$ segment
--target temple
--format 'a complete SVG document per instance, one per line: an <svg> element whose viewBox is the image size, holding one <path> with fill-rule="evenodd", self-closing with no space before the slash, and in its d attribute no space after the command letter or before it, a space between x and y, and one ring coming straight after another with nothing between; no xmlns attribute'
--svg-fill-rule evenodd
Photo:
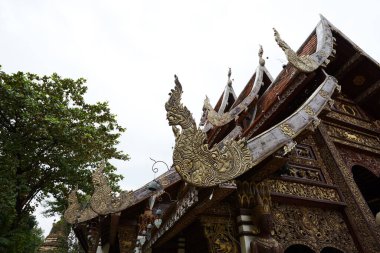
<svg viewBox="0 0 380 253"><path fill-rule="evenodd" d="M278 31L274 30L275 40L289 61L274 80L266 67L262 47L259 51L258 66L242 92L237 96L233 88L229 71L226 87L214 108L206 98L201 121L198 127L187 107L182 104L181 95L186 88L175 75L174 86L165 105L168 121L173 130L175 141L172 164L165 173L135 191L125 191L117 195L112 192L100 166L93 174L94 192L87 205L79 204L75 189L69 195L69 206L64 216L73 229L85 252L122 253L191 253L195 252L226 253L279 253L316 252L327 253L380 252L380 98L380 65L321 15L321 20L300 48L295 52L281 37Z"/></svg>

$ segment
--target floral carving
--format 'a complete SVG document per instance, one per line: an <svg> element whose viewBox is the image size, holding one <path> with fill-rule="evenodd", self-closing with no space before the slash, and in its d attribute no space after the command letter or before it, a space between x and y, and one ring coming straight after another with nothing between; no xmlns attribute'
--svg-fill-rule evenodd
<svg viewBox="0 0 380 253"><path fill-rule="evenodd" d="M358 252L350 233L341 213L335 210L327 210L319 208L315 208L284 204L274 203L272 208L273 212L275 228L274 236L285 248L293 244L300 244L307 245L317 252L328 246L340 249L345 252Z"/></svg>
<svg viewBox="0 0 380 253"><path fill-rule="evenodd" d="M267 184L272 192L290 195L321 200L325 200L337 202L341 201L338 193L335 189L323 187L315 185L304 184L280 180L266 180Z"/></svg>
<svg viewBox="0 0 380 253"><path fill-rule="evenodd" d="M228 220L224 217L217 218L211 217L207 217L207 222L203 224L204 230L205 235L208 240L209 249L211 253L239 253L239 248L236 242L234 230L232 222L227 223Z"/></svg>
<svg viewBox="0 0 380 253"><path fill-rule="evenodd" d="M380 238L380 232L376 229L373 216L363 198L361 195L360 191L355 182L352 175L336 147L331 140L327 131L327 128L324 123L319 129L321 138L316 138L320 147L321 154L326 164L326 166L331 177L334 182L339 188L347 204L345 210L346 214L352 222L350 222L360 243L361 247L365 247L366 252L380 252L380 244L378 238Z"/></svg>

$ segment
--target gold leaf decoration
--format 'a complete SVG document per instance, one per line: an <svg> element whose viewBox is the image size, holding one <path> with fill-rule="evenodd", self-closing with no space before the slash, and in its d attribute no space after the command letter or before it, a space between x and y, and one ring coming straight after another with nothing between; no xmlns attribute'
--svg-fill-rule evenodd
<svg viewBox="0 0 380 253"><path fill-rule="evenodd" d="M169 99L165 105L169 125L174 127L175 131L176 141L173 153L173 162L175 168L184 181L196 186L203 187L207 187L214 186L232 179L250 169L253 164L251 154L246 145L245 139L241 139L237 141L233 140L228 140L224 142L221 148L215 146L211 148L208 147L206 134L198 129L190 112L181 102L182 86L175 75L175 88L171 91ZM180 130L175 126L181 126Z"/></svg>
<svg viewBox="0 0 380 253"><path fill-rule="evenodd" d="M314 115L314 111L313 110L310 106L306 106L305 108L305 112L311 116L313 116Z"/></svg>
<svg viewBox="0 0 380 253"><path fill-rule="evenodd" d="M288 123L284 123L280 125L280 128L282 132L286 135L290 137L294 137L296 134L295 132Z"/></svg>
<svg viewBox="0 0 380 253"><path fill-rule="evenodd" d="M111 188L108 183L107 178L103 174L103 172L105 165L104 163L95 170L92 176L93 184L95 189L90 201L91 207L95 212L101 215L105 215L111 213L115 213L123 210L128 207L133 203L135 199L134 195L132 191L125 191L121 192L119 197L116 197L113 193Z"/></svg>
<svg viewBox="0 0 380 253"><path fill-rule="evenodd" d="M329 93L324 90L320 90L319 93L320 96L324 98L329 98Z"/></svg>
<svg viewBox="0 0 380 253"><path fill-rule="evenodd" d="M64 214L64 217L66 221L72 224L76 222L80 213L81 205L80 207L76 193L78 189L79 188L75 188L75 189L71 191L68 197L69 206L66 210Z"/></svg>
<svg viewBox="0 0 380 253"><path fill-rule="evenodd" d="M94 192L90 200L90 206L83 209L82 210L76 194L78 189L71 191L68 197L69 206L65 212L64 215L65 220L69 223L72 224L89 220L99 215L107 215L107 214L120 212L135 203L135 197L133 191L125 191L121 192L119 196L115 196L110 186L109 186L107 178L103 174L105 164L104 162L92 173L92 179L94 187Z"/></svg>

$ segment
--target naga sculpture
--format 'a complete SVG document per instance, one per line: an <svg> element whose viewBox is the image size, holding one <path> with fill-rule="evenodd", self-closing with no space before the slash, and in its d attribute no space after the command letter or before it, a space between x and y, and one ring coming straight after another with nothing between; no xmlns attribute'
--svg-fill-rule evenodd
<svg viewBox="0 0 380 253"><path fill-rule="evenodd" d="M333 56L335 52L333 48L334 40L332 33L327 20L321 15L321 21L316 29L317 43L316 48L316 52L310 55L302 55L300 56L293 50L290 47L286 42L282 40L277 30L273 28L276 42L284 52L288 60L294 67L303 72L308 73L312 72L318 68L319 66L323 66L329 64L329 57Z"/></svg>
<svg viewBox="0 0 380 253"><path fill-rule="evenodd" d="M289 62L295 67L300 70L307 73L313 72L315 70L319 67L319 65L317 61L308 55L304 55L298 56L296 52L290 48L290 47L286 42L282 40L278 32L275 28L273 28L276 42L285 53Z"/></svg>
<svg viewBox="0 0 380 253"><path fill-rule="evenodd" d="M175 169L179 173L183 180L193 185L201 187L208 187L217 185L236 178L258 164L266 158L282 147L284 150L283 155L289 152L295 145L294 138L307 128L315 129L320 121L317 116L330 101L332 101L331 96L336 88L340 90L335 78L326 74L325 79L307 100L292 114L282 121L246 142L244 138L236 140L228 138L210 148L207 143L207 138L205 133L201 129L197 128L196 124L189 110L181 104L182 87L176 76L175 79L175 88L171 91L169 100L165 105L168 120L173 129L176 139L175 147L173 153L173 161ZM181 130L176 126L181 126Z"/></svg>
<svg viewBox="0 0 380 253"><path fill-rule="evenodd" d="M66 211L65 210L64 217L65 219L68 223L73 224L87 220L89 220L99 215L90 208L88 207L84 209L82 209L77 196L78 187L75 188L75 189L70 192L68 198L69 206Z"/></svg>
<svg viewBox="0 0 380 253"><path fill-rule="evenodd" d="M114 195L111 188L108 183L107 178L103 175L103 171L106 164L103 161L101 165L94 171L92 175L92 179L94 187L94 192L91 197L89 205L85 208L82 208L78 200L77 193L78 189L77 187L69 193L68 199L69 205L64 214L64 218L68 223L73 224L84 221L89 220L98 216L99 215L106 215L112 213L116 213L121 211L133 204L135 200L134 192L122 191L118 197Z"/></svg>
<svg viewBox="0 0 380 253"><path fill-rule="evenodd" d="M174 166L177 171L185 181L195 186L204 187L214 186L236 177L251 168L252 160L250 152L246 145L245 139L241 139L237 141L233 140L226 140L223 144L221 148L215 146L211 148L208 147L206 134L198 128L189 110L181 104L182 86L175 75L175 88L171 90L170 97L165 106L167 113L167 118L171 127L176 137L176 141L173 153L173 160ZM181 126L180 130L177 126Z"/></svg>
<svg viewBox="0 0 380 253"><path fill-rule="evenodd" d="M134 203L135 198L132 191L125 191L121 192L119 197L116 197L113 193L111 188L108 183L107 178L102 174L105 166L104 161L99 168L95 170L92 176L92 179L95 189L90 201L91 207L95 212L101 215L105 215L111 213L115 213L125 209L129 206Z"/></svg>
<svg viewBox="0 0 380 253"><path fill-rule="evenodd" d="M80 213L81 207L80 205L76 194L78 190L78 187L77 187L69 193L68 200L69 206L66 210L64 214L64 217L67 222L72 223L76 223Z"/></svg>

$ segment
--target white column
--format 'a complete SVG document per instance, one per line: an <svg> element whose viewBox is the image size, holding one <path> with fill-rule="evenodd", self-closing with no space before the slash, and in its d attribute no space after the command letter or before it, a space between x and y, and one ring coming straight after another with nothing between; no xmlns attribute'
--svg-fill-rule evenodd
<svg viewBox="0 0 380 253"><path fill-rule="evenodd" d="M241 253L250 253L250 244L253 239L253 235L252 231L253 231L252 219L250 215L239 215L237 218L239 237L240 239Z"/></svg>
<svg viewBox="0 0 380 253"><path fill-rule="evenodd" d="M185 253L185 247L186 243L185 238L181 237L179 238L178 239L178 248L177 253Z"/></svg>

